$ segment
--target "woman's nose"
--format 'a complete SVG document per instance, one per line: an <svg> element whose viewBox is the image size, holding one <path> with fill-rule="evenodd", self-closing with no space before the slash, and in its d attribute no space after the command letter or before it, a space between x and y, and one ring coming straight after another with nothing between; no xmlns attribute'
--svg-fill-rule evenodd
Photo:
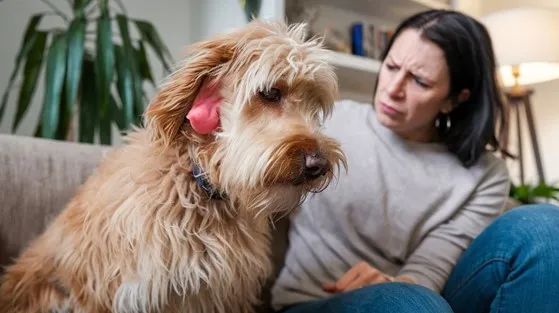
<svg viewBox="0 0 559 313"><path fill-rule="evenodd" d="M405 78L399 73L395 75L394 75L389 83L387 90L388 94L392 97L396 98L400 98L404 96L404 86Z"/></svg>

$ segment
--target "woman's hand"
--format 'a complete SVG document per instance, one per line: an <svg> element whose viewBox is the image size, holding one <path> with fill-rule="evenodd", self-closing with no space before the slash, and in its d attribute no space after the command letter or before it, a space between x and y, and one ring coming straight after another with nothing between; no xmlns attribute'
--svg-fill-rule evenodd
<svg viewBox="0 0 559 313"><path fill-rule="evenodd" d="M330 293L338 293L360 288L367 285L394 281L395 279L379 271L365 262L360 262L347 271L336 283L328 283L323 285L323 290Z"/></svg>

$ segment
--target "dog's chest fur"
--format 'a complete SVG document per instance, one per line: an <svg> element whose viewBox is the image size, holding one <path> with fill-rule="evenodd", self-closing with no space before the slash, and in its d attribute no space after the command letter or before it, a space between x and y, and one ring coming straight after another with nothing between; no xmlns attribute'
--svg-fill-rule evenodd
<svg viewBox="0 0 559 313"><path fill-rule="evenodd" d="M111 231L110 240L104 249L115 252L117 268L110 265L105 266L106 273L103 279L109 279L112 271L117 270L120 274L120 284L114 293L112 307L118 312L248 312L257 301L261 287L272 270L269 253L269 232L268 219L264 216L255 218L248 208L235 207L228 201L206 199L207 195L198 188L191 175L181 164L161 164L172 158L155 159L142 163L146 166L145 177L135 178L136 183L122 184L129 174L121 160L130 160L137 152L131 147L113 160L119 160L114 164L107 162L106 170L111 173L108 179L115 182L102 183L106 191L98 194L109 195L102 206L111 213L103 221L99 219L99 231ZM158 166L168 170L158 172ZM141 165L133 164L136 170ZM142 160L150 160L145 155ZM103 219L103 214L95 216ZM100 177L104 176L101 169ZM90 229L95 232L95 226Z"/></svg>
<svg viewBox="0 0 559 313"><path fill-rule="evenodd" d="M145 268L137 270L144 277L140 280L123 280L115 295L113 306L117 312L250 312L253 305L257 304L257 298L260 290L271 269L268 254L268 239L264 234L248 237L244 234L223 233L215 235L215 241L209 238L203 239L208 241L207 245L203 243L195 248L183 246L184 255L173 256L173 262L179 263L168 272L156 266L148 273Z"/></svg>

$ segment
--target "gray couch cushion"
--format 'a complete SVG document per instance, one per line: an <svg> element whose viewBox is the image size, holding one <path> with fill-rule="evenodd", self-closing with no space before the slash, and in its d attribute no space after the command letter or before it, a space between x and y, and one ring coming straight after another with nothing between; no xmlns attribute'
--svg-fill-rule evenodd
<svg viewBox="0 0 559 313"><path fill-rule="evenodd" d="M14 258L22 247L44 230L53 217L60 212L76 190L94 170L100 161L107 148L97 146L9 135L0 135L0 266L4 266Z"/></svg>

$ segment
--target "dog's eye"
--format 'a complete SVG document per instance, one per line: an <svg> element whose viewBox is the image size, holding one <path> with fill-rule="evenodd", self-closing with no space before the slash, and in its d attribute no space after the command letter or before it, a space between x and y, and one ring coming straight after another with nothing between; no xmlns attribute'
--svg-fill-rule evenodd
<svg viewBox="0 0 559 313"><path fill-rule="evenodd" d="M269 102L279 102L281 99L281 90L277 88L272 88L268 90L263 90L259 92L260 97Z"/></svg>

